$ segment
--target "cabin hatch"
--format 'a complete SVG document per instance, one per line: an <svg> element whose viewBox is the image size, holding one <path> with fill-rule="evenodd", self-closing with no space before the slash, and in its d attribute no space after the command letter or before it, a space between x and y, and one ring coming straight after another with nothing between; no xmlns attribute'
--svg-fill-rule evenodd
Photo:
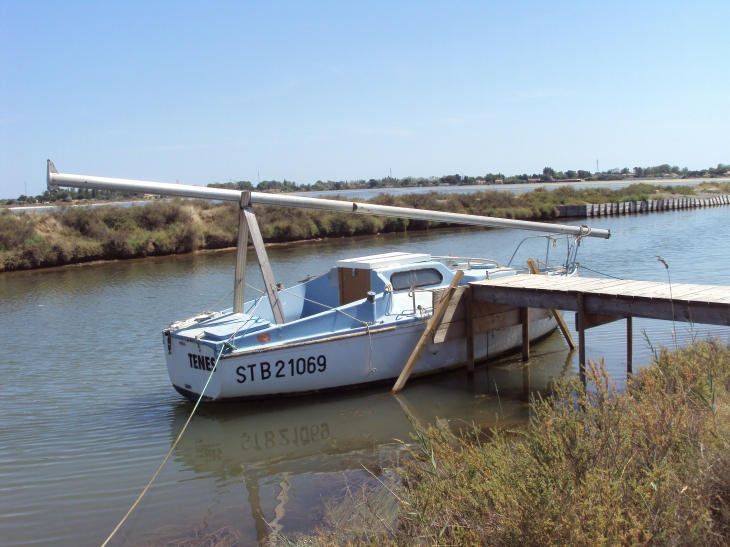
<svg viewBox="0 0 730 547"><path fill-rule="evenodd" d="M388 267L398 266L430 261L432 255L401 252L392 252L337 261L339 289L339 300L341 306L367 297L367 292L371 290L371 270Z"/></svg>

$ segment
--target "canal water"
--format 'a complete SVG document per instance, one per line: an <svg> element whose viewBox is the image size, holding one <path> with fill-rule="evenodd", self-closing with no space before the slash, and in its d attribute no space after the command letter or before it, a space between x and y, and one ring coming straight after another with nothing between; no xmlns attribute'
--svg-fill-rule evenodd
<svg viewBox="0 0 730 547"><path fill-rule="evenodd" d="M516 194L528 192L541 188L552 190L560 187L567 186L577 189L606 188L613 190L617 190L635 183L643 183L663 185L673 185L692 186L705 182L711 182L716 183L727 182L727 179L678 179L642 179L635 181L631 178L615 181L550 182L491 185L439 186L421 187L405 187L372 189L336 190L328 190L307 192L296 194L311 197L340 196L344 199L371 199L382 193L398 195L417 193L427 193L433 191L444 193L464 194L479 191L509 191Z"/></svg>
<svg viewBox="0 0 730 547"><path fill-rule="evenodd" d="M171 388L165 367L161 330L174 320L188 317L225 299L219 307L230 306L235 254L226 251L3 274L0 278L0 331L2 335L0 438L0 537L3 545L73 546L100 545L131 505L173 443L192 407ZM154 485L111 544L116 545L156 545L229 527L248 546L275 530L287 535L310 531L325 521L326 508L346 491L396 466L412 430L404 408L420 423L458 429L524 422L529 416L529 393L548 390L557 379L577 372L577 358L558 333L532 348L532 358L527 368L514 356L478 369L474 383L468 385L464 372L409 383L398 399L386 387L343 395L240 404L203 405ZM730 207L595 219L590 224L613 231L611 240L585 239L578 256L583 276L665 281L669 272L672 282L730 285L727 251L730 238ZM398 250L495 258L506 263L521 240L531 233L509 230L453 229L307 242L268 248L276 279L289 286L308 275L326 273L337 259ZM587 331L587 357L605 359L609 371L620 382L625 372L625 323L619 322ZM636 365L648 362L651 353L641 331L652 345L674 345L670 322L634 320ZM693 337L719 336L727 341L729 328L676 325L676 337L680 345ZM521 246L514 263L524 264L528 256L545 259L546 239L530 239ZM550 260L558 263L566 251L563 240L550 250ZM249 265L248 280L260 279L256 265ZM655 254L670 264L668 273Z"/></svg>

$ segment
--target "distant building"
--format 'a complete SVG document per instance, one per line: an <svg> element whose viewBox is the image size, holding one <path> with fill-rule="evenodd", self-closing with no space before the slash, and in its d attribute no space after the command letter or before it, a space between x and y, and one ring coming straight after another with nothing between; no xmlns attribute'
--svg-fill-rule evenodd
<svg viewBox="0 0 730 547"><path fill-rule="evenodd" d="M494 182L496 184L503 184L503 179L495 179Z"/></svg>
<svg viewBox="0 0 730 547"><path fill-rule="evenodd" d="M528 178L528 182L539 182L542 180L539 178Z"/></svg>
<svg viewBox="0 0 730 547"><path fill-rule="evenodd" d="M486 180L482 179L476 179L476 184L481 185L486 183Z"/></svg>

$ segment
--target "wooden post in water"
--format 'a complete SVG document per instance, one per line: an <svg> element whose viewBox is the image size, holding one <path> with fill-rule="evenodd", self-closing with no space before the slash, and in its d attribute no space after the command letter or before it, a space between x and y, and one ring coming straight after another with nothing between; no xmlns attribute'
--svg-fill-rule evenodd
<svg viewBox="0 0 730 547"><path fill-rule="evenodd" d="M239 217L238 236L236 256L234 293L233 302L233 313L243 313L243 309L245 285L245 276L246 260L248 240L248 224L243 210L250 205L250 192L246 190L241 192L239 204Z"/></svg>
<svg viewBox="0 0 730 547"><path fill-rule="evenodd" d="M529 329L529 308L525 307L521 309L522 337L522 361L528 361L529 359L530 346Z"/></svg>
<svg viewBox="0 0 730 547"><path fill-rule="evenodd" d="M579 370L581 383L586 387L586 381L585 368L586 362L585 339L585 322L584 299L583 293L581 291L577 296L577 312L576 314L578 326L579 343Z"/></svg>
<svg viewBox="0 0 730 547"><path fill-rule="evenodd" d="M473 299L471 287L467 286L464 293L465 313L466 343L467 369L467 378L473 378L474 374L474 344L473 321Z"/></svg>
<svg viewBox="0 0 730 547"><path fill-rule="evenodd" d="M627 335L627 375L631 375L633 372L633 338L632 317L628 316L626 319Z"/></svg>
<svg viewBox="0 0 730 547"><path fill-rule="evenodd" d="M392 389L393 394L401 391L410 375L428 341L440 323L447 309L455 290L458 286L465 273L461 270L457 270L452 281L447 289L444 293L441 301L435 310L409 359Z"/></svg>

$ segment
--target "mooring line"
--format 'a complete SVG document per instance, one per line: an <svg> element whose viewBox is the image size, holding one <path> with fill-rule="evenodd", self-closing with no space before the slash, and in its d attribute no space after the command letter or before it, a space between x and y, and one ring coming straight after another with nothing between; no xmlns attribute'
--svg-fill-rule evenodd
<svg viewBox="0 0 730 547"><path fill-rule="evenodd" d="M363 321L339 309L307 298L292 292L287 289L280 289L280 292L286 292L286 293L301 299L338 312L360 323L365 326L367 331L370 349L369 363L368 363L370 371L367 376L374 372L377 372L377 368L372 367L372 342L370 328L371 322Z"/></svg>
<svg viewBox="0 0 730 547"><path fill-rule="evenodd" d="M592 269L583 265L583 264L576 262L575 264L579 267L590 271L604 276L619 280L623 280L625 279L621 278L602 272Z"/></svg>
<svg viewBox="0 0 730 547"><path fill-rule="evenodd" d="M157 477L171 455L173 451L182 437L190 422L193 418L193 416L198 408L198 406L203 399L203 395L211 380L223 352L227 348L224 343L216 359L207 381L206 381L195 405L180 433L167 454L155 473L147 484L142 492L137 499L132 505L119 523L109 536L104 543L101 544L101 547L105 547L114 536L127 518L142 499L142 497L146 494L150 487Z"/></svg>
<svg viewBox="0 0 730 547"><path fill-rule="evenodd" d="M179 434L159 467L144 489L119 523L100 547L106 547L109 542L120 528L141 500L155 480L173 452L193 417L216 370L219 360L226 348L232 345L228 342L236 336L241 327L239 327L227 341L222 346L215 361L209 376L188 418ZM261 297L252 310L253 311L257 308L263 297ZM244 333L250 328L250 324Z"/></svg>
<svg viewBox="0 0 730 547"><path fill-rule="evenodd" d="M123 524L141 500L152 484L173 452L175 448L185 431L203 397L204 393L210 382L216 369L217 365L222 354L226 347L224 343L219 353L208 379L205 384L195 405L181 431L161 464L147 485L110 535L100 547L105 547Z"/></svg>

